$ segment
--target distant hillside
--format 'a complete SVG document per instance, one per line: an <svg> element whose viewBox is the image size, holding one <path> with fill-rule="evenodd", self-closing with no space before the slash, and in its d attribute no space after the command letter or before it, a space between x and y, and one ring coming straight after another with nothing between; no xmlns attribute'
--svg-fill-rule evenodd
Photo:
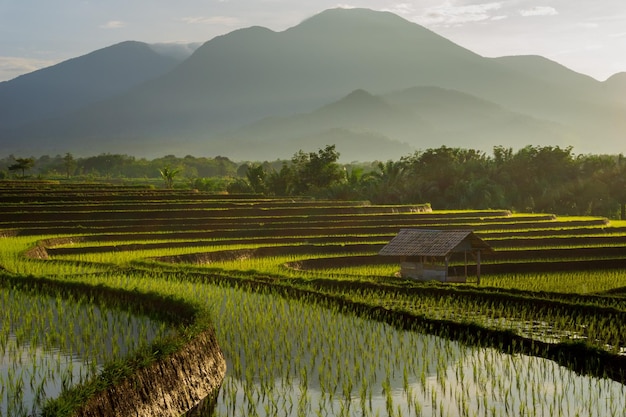
<svg viewBox="0 0 626 417"><path fill-rule="evenodd" d="M606 92L612 97L626 104L626 72L620 72L610 77L603 83Z"/></svg>
<svg viewBox="0 0 626 417"><path fill-rule="evenodd" d="M206 42L185 61L155 78L149 77L118 94L50 120L34 120L32 115L15 116L32 120L28 125L0 132L3 148L15 153L46 152L133 152L146 157L167 153L218 152L229 157L228 152L246 153L258 145L282 155L324 137L342 140L351 149L359 149L362 141L381 142L381 156L391 144L412 148L434 147L446 144L490 150L494 142L519 148L528 144L572 144L576 152L625 152L623 133L626 129L626 104L613 90L624 84L619 79L603 83L577 73L544 58L530 56L520 57L484 58L428 30L391 13L359 9L332 9L321 13L292 28L279 33L259 27L238 30Z"/></svg>
<svg viewBox="0 0 626 417"><path fill-rule="evenodd" d="M217 142L236 146L220 147L220 152L242 159L250 159L257 155L263 155L263 159L271 158L270 153L277 157L288 157L298 150L313 147L321 147L329 143L337 143L337 149L350 160L377 160L398 159L419 149L424 149L442 144L473 149L479 142L482 148L489 150L495 146L519 147L519 143L531 144L550 143L554 145L568 146L574 135L561 125L510 111L498 105L461 92L434 87L414 87L376 97L360 88L337 101L324 106L312 112L278 118L267 118L218 138Z"/></svg>
<svg viewBox="0 0 626 417"><path fill-rule="evenodd" d="M193 52L203 44L195 42L193 43L163 43L149 44L150 48L159 54L168 57L173 58L177 61L181 62L185 60L190 57Z"/></svg>
<svg viewBox="0 0 626 417"><path fill-rule="evenodd" d="M511 70L519 72L534 78L539 79L552 85L571 86L576 84L576 91L585 91L586 94L591 94L593 98L602 97L602 91L598 87L598 81L589 76L575 72L564 66L558 63L541 56L531 55L521 55L517 56L508 56L495 58L491 58L499 64L505 66Z"/></svg>
<svg viewBox="0 0 626 417"><path fill-rule="evenodd" d="M388 94L383 96L388 102L412 111L428 123L432 130L426 134L412 140L406 137L405 141L420 149L431 147L431 141L452 146L489 150L498 145L516 148L530 144L548 144L566 146L577 140L577 136L570 128L555 122L512 111L492 102L462 92L434 87L415 87L409 89Z"/></svg>
<svg viewBox="0 0 626 417"><path fill-rule="evenodd" d="M157 52L147 44L129 41L114 45L71 60L18 77L12 80L0 83L0 128L12 128L34 122L67 114L99 101L115 96L145 81L160 76L174 68L181 61L169 55Z"/></svg>

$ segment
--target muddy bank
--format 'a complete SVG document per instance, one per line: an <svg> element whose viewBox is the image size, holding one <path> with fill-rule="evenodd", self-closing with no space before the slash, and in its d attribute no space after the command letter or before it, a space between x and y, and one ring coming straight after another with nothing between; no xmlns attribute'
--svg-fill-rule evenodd
<svg viewBox="0 0 626 417"><path fill-rule="evenodd" d="M149 351L133 354L128 358L106 365L99 375L82 385L75 386L64 392L58 398L50 400L41 411L41 416L56 416L60 415L104 417L145 416L179 416L202 403L205 410L217 394L226 372L226 363L212 326L208 323L204 323L200 332L188 337L178 334L175 340L166 340L152 345ZM147 315L170 326L183 329L197 322L201 313L194 305L155 293L144 293L103 286L95 286L81 282L58 281L47 277L0 275L0 286L54 297L78 299L82 297L101 309L118 308L136 314Z"/></svg>
<svg viewBox="0 0 626 417"><path fill-rule="evenodd" d="M24 256L28 258L44 260L50 259L47 250L43 245L39 244L38 245L31 248L24 252Z"/></svg>
<svg viewBox="0 0 626 417"><path fill-rule="evenodd" d="M160 257L152 259L159 261L170 263L209 264L215 262L243 260L254 258L291 255L319 255L324 254L347 253L376 252L383 246L380 244L354 244L348 245L342 244L340 245L325 245L321 246L315 245L273 246L261 247L249 249L227 250Z"/></svg>
<svg viewBox="0 0 626 417"><path fill-rule="evenodd" d="M371 266L391 264L397 264L399 269L399 265L403 258L395 256L365 255L358 256L350 256L326 258L320 258L308 259L284 263L285 267L297 270L317 270L352 267Z"/></svg>
<svg viewBox="0 0 626 417"><path fill-rule="evenodd" d="M226 371L226 363L212 328L199 335L182 349L165 359L159 361L146 368L142 369L126 380L97 394L75 413L75 415L89 417L122 417L126 416L141 417L166 416L179 416L197 406L206 398L215 398L219 390Z"/></svg>

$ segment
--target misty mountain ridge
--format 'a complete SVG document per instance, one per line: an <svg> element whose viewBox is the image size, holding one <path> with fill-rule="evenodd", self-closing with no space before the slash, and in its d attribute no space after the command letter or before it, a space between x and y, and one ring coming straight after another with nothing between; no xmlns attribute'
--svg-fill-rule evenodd
<svg viewBox="0 0 626 417"><path fill-rule="evenodd" d="M128 41L95 51L89 54L76 58L0 83L0 128L11 128L67 114L80 109L88 105L120 94L150 79L156 78L170 71L182 61L167 54L155 52L151 46L140 42Z"/></svg>
<svg viewBox="0 0 626 417"><path fill-rule="evenodd" d="M605 87L605 91L612 97L616 100L626 103L626 72L620 72L610 77L603 83Z"/></svg>
<svg viewBox="0 0 626 417"><path fill-rule="evenodd" d="M161 55L172 58L179 62L181 62L190 57L202 44L198 42L194 42L192 43L162 43L148 44L149 48Z"/></svg>
<svg viewBox="0 0 626 417"><path fill-rule="evenodd" d="M429 30L393 14L362 9L330 9L280 33L259 27L244 28L215 38L194 49L189 57L181 61L185 48L165 50L138 43L134 52L128 81L109 77L109 96L85 83L87 95L79 82L64 84L53 74L70 74L71 60L40 72L38 84L28 74L10 82L12 94L0 83L0 109L6 109L11 97L21 97L23 105L12 107L13 117L0 117L0 143L5 152L21 153L108 152L129 153L149 157L166 153L206 155L219 154L242 160L253 160L261 154L287 158L298 150L325 146L319 141L334 139L344 160L400 157L408 151L448 145L490 150L495 144L519 148L528 144L573 146L577 153L624 153L623 132L626 127L626 104L620 91L626 91L626 80L618 74L602 83L540 56L485 58L442 37ZM56 114L28 110L37 98L49 104L66 100L74 106ZM93 65L83 65L78 78L98 79L109 65L85 55ZM163 61L149 71L136 62Z"/></svg>
<svg viewBox="0 0 626 417"><path fill-rule="evenodd" d="M370 156L367 160L376 159L396 159L420 149L424 149L443 144L460 147L472 147L472 143L488 144L489 150L494 146L518 147L520 143L538 145L549 141L553 145L568 146L574 135L560 124L509 111L496 104L461 92L434 87L415 87L379 96L375 96L361 89L352 92L335 102L326 105L311 112L284 117L270 117L243 127L220 138L217 142L236 143L245 148L255 147L255 154L262 153L267 160L267 148L276 155L277 150L270 148L271 144L291 145L298 148L323 147L328 137L333 137L339 150L349 151L349 155L359 151ZM340 140L339 131L349 137L353 144ZM280 157L289 157L280 153Z"/></svg>

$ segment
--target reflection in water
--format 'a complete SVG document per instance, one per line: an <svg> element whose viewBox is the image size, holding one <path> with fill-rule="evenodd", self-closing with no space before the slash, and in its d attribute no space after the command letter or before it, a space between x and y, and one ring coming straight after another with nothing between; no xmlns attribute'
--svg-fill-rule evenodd
<svg viewBox="0 0 626 417"><path fill-rule="evenodd" d="M0 399L0 415L6 415L17 416L35 414L46 399L58 396L63 389L81 381L89 372L89 365L82 362L78 356L65 354L59 350L53 350L45 351L39 347L27 345L18 346L13 336L6 344L6 349L0 359L0 380L3 384Z"/></svg>
<svg viewBox="0 0 626 417"><path fill-rule="evenodd" d="M101 365L135 350L168 332L166 327L145 317L138 317L122 311L104 310L85 302L30 294L8 289L0 289L0 371L0 416L16 416L35 415L46 399L57 397L63 390L94 377L101 369Z"/></svg>
<svg viewBox="0 0 626 417"><path fill-rule="evenodd" d="M580 376L550 361L539 358L506 355L492 349L465 347L456 342L417 333L397 330L386 324L369 321L335 311L275 297L230 291L222 296L215 324L220 342L228 361L228 371L214 411L216 415L303 416L510 416L514 415L537 416L621 416L626 406L626 387L613 381Z"/></svg>

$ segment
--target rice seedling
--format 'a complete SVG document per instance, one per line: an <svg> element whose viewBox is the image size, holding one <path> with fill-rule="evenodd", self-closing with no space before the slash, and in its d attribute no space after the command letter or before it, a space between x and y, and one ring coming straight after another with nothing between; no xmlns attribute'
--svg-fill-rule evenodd
<svg viewBox="0 0 626 417"><path fill-rule="evenodd" d="M526 291L543 292L576 293L580 294L591 293L601 293L612 289L626 286L626 271L622 270L603 270L599 271L582 271L537 273L515 274L514 273L493 275L484 275L483 280L486 286L490 286L502 288L512 288Z"/></svg>
<svg viewBox="0 0 626 417"><path fill-rule="evenodd" d="M215 261L205 265L166 265L151 258L214 251L236 250L259 247L251 240L293 236L301 239L345 236L383 243L396 228L421 224L418 215L393 219L393 206L356 214L336 205L312 204L296 209L261 207L243 223L225 207L219 217L231 227L250 227L251 222L274 222L271 234L244 234L247 244L228 243L240 232L191 241L175 240L155 229L148 239L128 240L129 234L71 245L85 250L81 254L52 256L52 260L27 260L20 255L41 237L0 239L0 266L16 274L53 277L59 281L72 281L179 297L200 306L212 317L230 368L219 397L216 415L395 415L455 416L542 415L620 415L624 407L624 386L610 380L579 376L545 359L504 355L499 349L472 347L357 317L347 307L317 298L282 298L274 288L252 293L246 283L259 277L285 287L302 288L350 302L357 302L419 317L430 323L451 321L516 334L532 340L556 342L570 338L584 338L591 344L616 353L623 346L624 320L616 320L626 309L618 297L582 297L586 294L626 287L626 277L620 272L483 275L483 288L453 287L454 291L429 285L379 279L394 276L397 265L369 265L296 271L283 265L305 261L320 254L284 254L226 261ZM434 227L447 227L446 215L455 216L454 224L475 228L495 239L530 233L547 236L577 235L583 228L586 236L603 236L604 220L595 218L548 218L543 215L514 214L498 219L503 213L456 212L435 214L427 223ZM64 341L85 338L80 329L69 325L63 335L33 336L18 325L3 344L7 346L63 346ZM112 246L116 243L183 243L186 247L146 247L135 250L90 251L89 247ZM12 382L11 395L25 391L17 368L5 377ZM366 282L369 286L342 287L322 286L320 280ZM69 361L72 372L79 368L79 378L93 377L98 367L90 364L89 373ZM206 284L214 278L228 281L232 287ZM37 361L29 366L36 372L51 366ZM61 389L71 386L73 376L61 377ZM190 218L207 218L213 215L195 210ZM181 219L177 227L186 230L194 227ZM307 229L307 220L325 227ZM25 362L16 352L10 363ZM89 348L74 348L92 357ZM581 299L568 298L566 293L577 293ZM123 355L111 345L108 353ZM345 253L323 254L328 259ZM158 196L142 200L158 202ZM349 254L371 255L376 251ZM138 207L127 210L138 215ZM124 209L113 214L123 217ZM128 216L123 223L133 223Z"/></svg>
<svg viewBox="0 0 626 417"><path fill-rule="evenodd" d="M47 399L56 397L62 391L95 377L106 363L120 358L147 345L153 340L169 334L170 330L162 323L155 322L146 317L134 316L127 312L99 308L90 304L88 300L50 296L4 288L0 288L0 384L3 388L0 398L0 416L24 416L38 412Z"/></svg>
<svg viewBox="0 0 626 417"><path fill-rule="evenodd" d="M412 332L396 330L388 325L345 315L334 308L278 298L269 294L252 294L227 290L230 295L220 297L217 327L232 370L227 377L217 408L217 415L237 415L232 410L245 410L256 415L269 415L266 410L276 410L272 404L284 404L279 415L412 415L417 408L425 415L494 415L498 416L519 415L528 409L527 415L546 415L551 409L557 415L618 415L624 405L624 386L614 382L581 377L549 361L521 356L508 356L491 349L469 348L435 337ZM300 403L297 410L286 405ZM304 398L303 380L308 384ZM550 407L557 400L559 408ZM577 396L583 390L588 396Z"/></svg>
<svg viewBox="0 0 626 417"><path fill-rule="evenodd" d="M137 287L190 298L210 309L221 345L229 360L229 374L223 385L216 415L343 415L384 415L392 409L394 415L411 415L418 408L425 415L439 415L440 411L452 415L509 415L531 410L528 415L541 415L550 411L550 404L555 398L568 407L563 409L587 415L616 415L623 406L624 386L609 381L577 376L549 361L541 360L528 366L516 362L502 366L499 361L512 361L511 357L489 350L472 348L468 352L460 344L435 337L395 329L389 325L370 321L346 314L335 307L279 297L271 293L256 294L237 289L167 279L152 274L125 276L111 274L96 280L118 286ZM561 373L554 382L568 381L558 394L544 395L543 387L555 372ZM593 402L578 401L577 392L593 391ZM603 395L610 391L613 398L610 402Z"/></svg>

